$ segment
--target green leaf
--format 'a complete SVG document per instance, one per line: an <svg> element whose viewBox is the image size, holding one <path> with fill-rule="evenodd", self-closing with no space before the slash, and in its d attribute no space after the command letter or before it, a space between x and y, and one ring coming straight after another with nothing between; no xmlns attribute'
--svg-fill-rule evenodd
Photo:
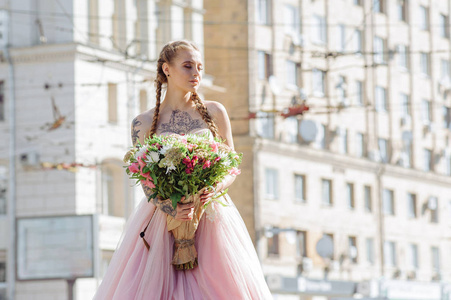
<svg viewBox="0 0 451 300"><path fill-rule="evenodd" d="M182 195L181 193L177 192L170 194L170 200L171 198L173 208L176 209L177 203L180 202Z"/></svg>
<svg viewBox="0 0 451 300"><path fill-rule="evenodd" d="M151 175L154 185L157 185L158 183L157 178L153 172L149 175Z"/></svg>

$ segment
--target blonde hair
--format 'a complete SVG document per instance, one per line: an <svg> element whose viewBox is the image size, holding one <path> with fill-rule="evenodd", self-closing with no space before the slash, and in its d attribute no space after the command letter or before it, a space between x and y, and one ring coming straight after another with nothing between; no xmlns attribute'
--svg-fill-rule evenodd
<svg viewBox="0 0 451 300"><path fill-rule="evenodd" d="M162 67L164 63L170 64L171 62L176 56L179 49L200 51L198 47L193 43L189 41L182 40L167 43L161 50L157 64L157 72L155 81L156 89L156 104L152 124L148 136L151 137L156 133L159 116L160 105L161 101L161 93L162 85L168 81ZM196 93L192 93L190 98L193 102L197 110L215 137L220 137L218 128L212 119L200 97Z"/></svg>

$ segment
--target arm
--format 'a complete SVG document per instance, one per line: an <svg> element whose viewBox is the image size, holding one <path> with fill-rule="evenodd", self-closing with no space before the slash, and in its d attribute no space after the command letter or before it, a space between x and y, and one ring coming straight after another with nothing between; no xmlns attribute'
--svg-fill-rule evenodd
<svg viewBox="0 0 451 300"><path fill-rule="evenodd" d="M226 110L224 106L218 102L212 101L208 101L207 106L207 108L218 128L220 136L225 139L225 144L227 144L230 148L234 149L234 146L230 121ZM236 175L227 175L221 182L217 183L216 187L215 192L205 193L201 196L201 200L206 202L217 192L221 192L227 188L233 183L236 178Z"/></svg>

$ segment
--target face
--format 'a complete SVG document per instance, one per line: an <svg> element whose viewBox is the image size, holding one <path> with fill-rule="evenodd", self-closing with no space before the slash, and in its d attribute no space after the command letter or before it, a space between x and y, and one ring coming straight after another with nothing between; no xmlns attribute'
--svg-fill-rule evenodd
<svg viewBox="0 0 451 300"><path fill-rule="evenodd" d="M177 53L176 57L172 60L170 64L163 64L163 70L167 76L169 73L168 82L168 87L172 88L176 88L181 90L185 92L196 92L200 85L202 79L202 75L203 65L201 60L201 56L200 52L193 49L179 49Z"/></svg>

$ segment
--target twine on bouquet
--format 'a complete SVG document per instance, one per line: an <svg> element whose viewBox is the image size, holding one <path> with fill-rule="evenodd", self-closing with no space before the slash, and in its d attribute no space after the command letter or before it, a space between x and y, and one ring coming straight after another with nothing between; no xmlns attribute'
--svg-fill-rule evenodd
<svg viewBox="0 0 451 300"><path fill-rule="evenodd" d="M149 249L150 251L150 246L148 242L146 241L145 237L145 233L154 215L156 210L157 210L157 208L156 206L149 221L147 225L144 229L140 234L140 236L142 239L148 251Z"/></svg>

